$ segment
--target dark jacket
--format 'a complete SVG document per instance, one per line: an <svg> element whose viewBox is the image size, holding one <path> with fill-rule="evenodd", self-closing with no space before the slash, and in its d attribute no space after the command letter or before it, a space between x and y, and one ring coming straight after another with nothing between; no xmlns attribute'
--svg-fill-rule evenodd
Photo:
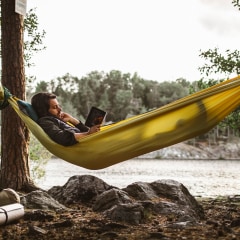
<svg viewBox="0 0 240 240"><path fill-rule="evenodd" d="M77 142L74 136L74 133L86 132L90 129L80 122L79 124L75 126L71 126L68 124L55 117L51 116L47 116L45 117L39 118L37 122L43 129L48 135L52 140L59 144L66 146L70 146L76 144Z"/></svg>

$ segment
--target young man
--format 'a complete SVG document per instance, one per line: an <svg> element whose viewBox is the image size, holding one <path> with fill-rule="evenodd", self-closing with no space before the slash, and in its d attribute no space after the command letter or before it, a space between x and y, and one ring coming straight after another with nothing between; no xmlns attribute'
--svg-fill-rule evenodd
<svg viewBox="0 0 240 240"><path fill-rule="evenodd" d="M90 134L100 131L100 125L96 125L90 128L89 128L68 113L62 112L62 109L57 100L56 95L50 93L46 93L42 92L43 93L38 93L31 98L31 103L39 118L37 122L49 136L53 140L57 143L66 146L70 146L76 144L78 140Z"/></svg>

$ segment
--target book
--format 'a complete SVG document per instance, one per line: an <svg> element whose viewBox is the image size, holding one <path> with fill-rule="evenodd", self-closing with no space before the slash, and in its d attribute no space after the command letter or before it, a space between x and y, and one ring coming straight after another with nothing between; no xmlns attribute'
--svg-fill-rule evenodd
<svg viewBox="0 0 240 240"><path fill-rule="evenodd" d="M91 126L102 124L106 116L107 112L96 107L91 107L90 111L86 119L85 124L88 127L93 127Z"/></svg>

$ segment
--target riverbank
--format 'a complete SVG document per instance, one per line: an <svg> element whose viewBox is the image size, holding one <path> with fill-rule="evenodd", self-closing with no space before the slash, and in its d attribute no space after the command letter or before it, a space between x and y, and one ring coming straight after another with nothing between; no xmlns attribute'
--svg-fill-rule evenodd
<svg viewBox="0 0 240 240"><path fill-rule="evenodd" d="M145 182L151 182L163 179L171 179L183 183L194 197L215 197L221 195L232 195L240 193L239 177L240 161L236 160L182 160L178 159L174 160L168 159L132 159L112 166L108 168L94 171L82 168L69 163L60 159L50 159L45 167L46 175L38 184L43 189L47 190L54 186L62 186L67 182L70 177L77 175L93 175L103 180L110 185L115 186L119 188L123 188L130 184L140 181Z"/></svg>
<svg viewBox="0 0 240 240"><path fill-rule="evenodd" d="M203 142L189 141L183 142L161 149L138 157L140 158L161 159L184 159L199 160L208 159L206 160L213 159L222 159L220 160L229 159L240 159L240 138L234 138L230 141L219 141L214 144L202 141Z"/></svg>

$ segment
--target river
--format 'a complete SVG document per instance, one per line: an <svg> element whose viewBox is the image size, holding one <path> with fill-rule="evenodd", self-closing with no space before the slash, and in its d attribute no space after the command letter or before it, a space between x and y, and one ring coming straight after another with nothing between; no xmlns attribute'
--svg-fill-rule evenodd
<svg viewBox="0 0 240 240"><path fill-rule="evenodd" d="M61 186L65 184L71 176L78 175L93 175L103 180L110 185L122 188L134 182L140 181L145 182L150 182L163 179L170 179L175 180L183 184L193 196L200 197L213 197L227 195L233 195L240 194L240 160L167 160L145 159L132 159L101 170L89 170L69 163L60 159L50 159L45 167L46 175L38 184L43 189L47 190L54 186Z"/></svg>

